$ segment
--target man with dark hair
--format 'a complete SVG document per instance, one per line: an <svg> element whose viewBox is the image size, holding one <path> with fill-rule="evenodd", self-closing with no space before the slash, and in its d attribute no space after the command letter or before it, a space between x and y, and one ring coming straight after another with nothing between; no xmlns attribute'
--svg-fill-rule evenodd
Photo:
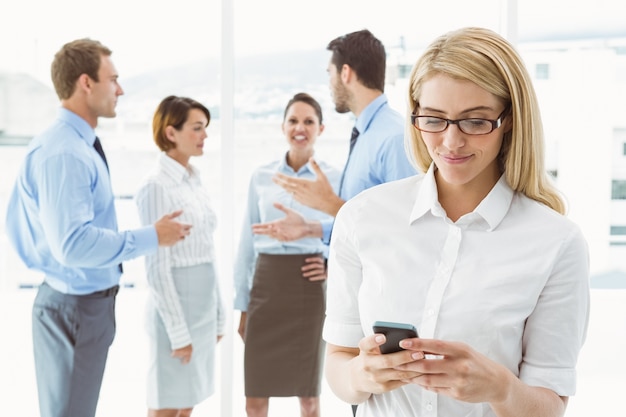
<svg viewBox="0 0 626 417"><path fill-rule="evenodd" d="M102 146L95 133L98 117L115 117L117 98L124 93L118 82L118 74L111 60L111 51L99 42L88 39L80 39L64 45L54 58L51 68L52 81L61 103L57 120L45 131L31 141L10 198L6 217L7 234L18 254L28 267L44 273L44 281L39 287L33 306L32 325L35 366L41 417L94 417L108 351L115 334L115 297L118 291L123 261L156 252L158 246L172 246L189 234L190 226L173 220L183 212L179 211L164 216L153 225L119 233L107 163Z"/></svg>

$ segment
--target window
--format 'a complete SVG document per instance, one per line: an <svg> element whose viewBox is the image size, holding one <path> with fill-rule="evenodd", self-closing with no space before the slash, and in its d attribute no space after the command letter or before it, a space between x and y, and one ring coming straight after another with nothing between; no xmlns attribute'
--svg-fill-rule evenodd
<svg viewBox="0 0 626 417"><path fill-rule="evenodd" d="M613 180L612 183L612 200L626 200L626 180Z"/></svg>
<svg viewBox="0 0 626 417"><path fill-rule="evenodd" d="M622 235L626 236L626 226L611 226L610 229L610 234L613 236L618 235Z"/></svg>
<svg viewBox="0 0 626 417"><path fill-rule="evenodd" d="M397 75L401 78L403 78L408 79L412 70L413 66L412 64L400 64L398 70L399 74Z"/></svg>
<svg viewBox="0 0 626 417"><path fill-rule="evenodd" d="M550 69L549 64L545 63L540 63L535 65L535 78L539 80L546 80L550 78Z"/></svg>
<svg viewBox="0 0 626 417"><path fill-rule="evenodd" d="M75 19L83 10L68 0L35 0L31 2L14 2L11 8L1 8L5 22L32 22L32 25L0 24L0 174L0 321L20 349L5 343L0 350L0 387L11 386L3 404L9 414L38 415L28 325L34 290L28 288L41 282L40 274L27 270L9 246L4 234L5 212L14 177L26 151L26 144L54 118L58 102L49 80L49 65L53 54L65 41L82 36L94 37L110 47L125 95L120 98L115 119L100 120L99 128L110 164L120 229L137 225L136 209L131 197L144 174L152 167L157 150L151 139L151 116L160 99L169 94L183 95L198 99L210 108L212 117L204 154L197 162L217 211L225 198L220 187L223 166L234 165L232 183L235 202L230 213L218 214L219 236L240 227L250 173L258 165L284 154L285 144L279 128L285 103L296 91L310 92L323 106L326 129L319 142L319 157L340 168L345 161L352 118L335 112L328 88L326 43L337 35L367 27L387 45L396 46L398 37L403 36L401 46L414 56L397 64L398 86L385 89L391 104L402 112L406 97L402 81L406 82L422 47L445 31L472 24L502 30L502 5L516 3L497 0L434 2L389 2L388 6L362 9L356 26L344 19L367 2L323 0L306 9L306 19L286 19L266 11L287 7L288 2L250 0L205 2L182 0L173 8L140 0L131 3L112 0L107 8L99 10L99 20ZM143 387L145 353L147 349L142 315L146 284L142 257L124 264L124 285L117 307L120 318L98 407L99 415L145 414ZM621 293L593 292L595 310L591 317L590 334L580 360L580 392L569 405L567 416L582 417L593 406L600 415L619 408L619 396L606 397L598 406L598 395L615 385L626 362L618 351L625 338L609 326L624 323L626 304ZM217 393L195 409L199 414L244 417L241 359L242 344L233 328L226 330L233 335L220 342L221 360L215 379ZM581 19L573 19L566 0L551 2L517 1L521 54L529 41L549 29L559 36L575 34ZM234 146L233 155L222 151L225 127L219 114L228 115L228 109L220 109L224 75L220 66L220 3L234 6L235 54L234 133L228 135ZM583 86L561 69L563 51L534 59L528 69L548 95L555 84L570 91L589 91L595 84L591 76ZM578 5L591 26L626 37L623 21L612 26L607 20L618 20L621 2L606 2L612 10L588 3ZM626 261L626 223L616 218L610 230L615 263ZM321 398L322 414L350 413L349 408L324 387ZM626 204L626 174L616 173L612 185L614 204ZM619 46L615 73L620 89L626 82L626 45ZM570 116L546 103L543 124L557 124ZM614 139L611 157L626 161L626 140L620 136ZM553 177L566 180L568 169L559 170L557 147L548 170ZM216 239L220 267L233 262L217 235ZM292 398L272 400L272 404L293 411ZM539 6L547 16L559 14L559 21L535 19ZM619 102L620 95L612 88L606 88L607 101ZM625 112L617 112L616 126L626 126ZM74 24L52 28L57 21L70 17ZM417 32L414 18L426 14ZM231 285L229 276L221 275L223 288ZM600 229L605 235L609 220Z"/></svg>

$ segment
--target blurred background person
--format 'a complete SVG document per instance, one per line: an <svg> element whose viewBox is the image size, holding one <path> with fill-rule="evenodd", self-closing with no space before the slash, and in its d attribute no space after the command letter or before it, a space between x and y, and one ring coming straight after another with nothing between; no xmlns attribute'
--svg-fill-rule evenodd
<svg viewBox="0 0 626 417"><path fill-rule="evenodd" d="M39 286L33 307L32 322L34 355L40 413L41 417L89 417L95 415L108 352L115 335L115 303L124 261L156 252L158 246L174 245L188 234L190 226L173 220L180 215L179 207L163 213L139 229L119 232L110 175L104 149L95 131L100 117L111 118L116 116L117 99L124 93L118 81L118 72L111 59L112 51L98 41L84 38L67 43L55 54L51 67L52 82L61 102L57 118L49 128L32 140L9 201L6 224L7 236L28 268L44 273L43 283Z"/></svg>
<svg viewBox="0 0 626 417"><path fill-rule="evenodd" d="M146 308L146 319L150 348L147 394L148 417L185 417L191 415L193 407L210 396L214 391L215 355L216 345L223 335L224 312L216 274L213 234L216 228L216 217L208 194L200 180L200 173L190 162L191 157L202 155L204 143L207 137L206 128L210 121L210 112L204 105L190 98L170 96L162 100L153 116L153 134L155 143L162 152L158 157L156 169L143 182L136 195L136 202L142 224L149 224L175 207L184 207L185 211L181 218L194 225L188 237L175 248L161 249L154 255L146 256L146 270L150 293Z"/></svg>
<svg viewBox="0 0 626 417"><path fill-rule="evenodd" d="M319 400L324 346L321 336L325 308L326 246L320 238L304 238L290 242L281 242L270 237L252 234L252 224L271 221L284 216L283 212L274 207L275 201L294 209L313 219L328 219L328 215L298 203L293 195L274 183L275 175L280 174L296 178L314 179L317 174L309 161L314 154L316 140L324 129L321 105L307 93L298 93L287 103L281 128L289 148L282 158L258 168L252 174L249 186L247 203L235 265L235 309L241 311L239 332L245 344L244 359L246 410L249 417L264 417L268 415L269 397L299 397L301 417L315 417L320 415ZM320 161L318 167L328 179L330 186L337 191L341 172Z"/></svg>

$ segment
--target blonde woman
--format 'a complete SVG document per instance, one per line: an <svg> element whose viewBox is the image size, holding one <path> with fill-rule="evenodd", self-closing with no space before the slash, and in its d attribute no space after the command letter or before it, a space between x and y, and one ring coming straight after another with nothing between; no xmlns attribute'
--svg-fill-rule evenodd
<svg viewBox="0 0 626 417"><path fill-rule="evenodd" d="M565 204L545 173L540 112L532 85L520 56L506 40L488 29L466 28L436 38L413 67L409 85L408 139L412 156L423 174L370 189L346 203L335 220L329 258L328 299L324 336L327 343L326 376L333 391L347 403L359 403L357 416L522 416L533 417L562 416L576 387L575 364L586 334L589 313L588 248L579 228L564 216ZM374 321L403 322L417 327L419 337L400 340L400 352L381 355L379 347L387 338L372 331Z"/></svg>

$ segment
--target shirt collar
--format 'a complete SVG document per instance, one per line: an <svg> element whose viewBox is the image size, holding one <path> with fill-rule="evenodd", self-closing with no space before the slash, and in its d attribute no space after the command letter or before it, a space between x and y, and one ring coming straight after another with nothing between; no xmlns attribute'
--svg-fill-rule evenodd
<svg viewBox="0 0 626 417"><path fill-rule="evenodd" d="M475 210L489 225L489 231L493 230L501 223L508 211L512 202L515 193L508 184L503 173L498 181L486 197L481 202Z"/></svg>
<svg viewBox="0 0 626 417"><path fill-rule="evenodd" d="M289 166L287 162L288 152L285 152L284 156L279 162L278 167L278 171L290 175L292 175L296 173L291 166ZM310 162L308 162L302 167L301 167L298 173L303 173L307 171L311 173L314 172Z"/></svg>
<svg viewBox="0 0 626 417"><path fill-rule="evenodd" d="M463 216L455 223L462 227L469 226L478 222L485 222L485 230L492 231L501 223L509 209L514 195L514 192L507 183L503 174L489 193L480 203L473 212ZM409 220L411 223L420 218L429 212L438 217L446 218L445 213L438 200L438 195L434 173L436 168L433 162L423 177Z"/></svg>
<svg viewBox="0 0 626 417"><path fill-rule="evenodd" d="M58 119L72 127L78 134L89 146L93 146L95 141L96 136L95 131L86 121L75 113L61 106L58 111Z"/></svg>
<svg viewBox="0 0 626 417"><path fill-rule="evenodd" d="M187 180L191 177L199 178L199 171L189 163L188 168L183 166L164 152L159 154L158 163L162 169L164 173L175 181L175 183L179 184Z"/></svg>
<svg viewBox="0 0 626 417"><path fill-rule="evenodd" d="M409 219L411 223L423 216L432 209L434 214L441 215L443 211L438 202L438 197L435 179L434 176L434 164L433 163L422 177L421 185L419 188L414 206Z"/></svg>
<svg viewBox="0 0 626 417"><path fill-rule="evenodd" d="M367 130L370 123L380 108L384 106L388 101L386 94L381 94L368 105L361 113L356 121L355 126L361 135Z"/></svg>

